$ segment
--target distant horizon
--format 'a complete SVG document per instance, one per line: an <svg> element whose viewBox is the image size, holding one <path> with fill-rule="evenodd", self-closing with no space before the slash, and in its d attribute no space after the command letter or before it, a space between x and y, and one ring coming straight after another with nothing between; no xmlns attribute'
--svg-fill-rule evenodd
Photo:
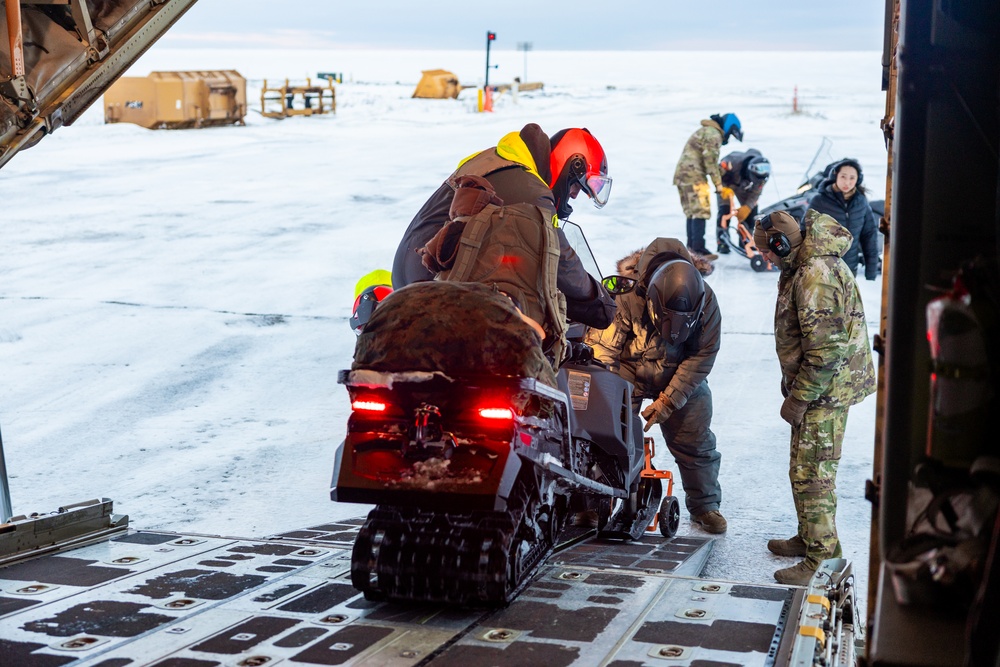
<svg viewBox="0 0 1000 667"><path fill-rule="evenodd" d="M710 6L660 0L635 0L615 6L593 0L541 3L530 0L506 0L501 11L498 7L460 8L440 0L381 0L347 5L321 0L283 0L279 11L267 0L217 0L195 3L161 41L186 45L208 42L253 48L435 49L462 50L484 47L488 30L497 36L492 48L514 50L580 51L636 50L729 52L738 51L866 51L883 49L885 4L871 0L840 0L835 8L823 3L789 3L785 0L757 0L751 5L735 0L714 0Z"/></svg>
<svg viewBox="0 0 1000 667"><path fill-rule="evenodd" d="M403 52L460 52L479 53L485 50L471 47L454 48L434 47L399 47L375 45L332 45L318 46L246 45L233 43L216 46L196 46L177 44L163 38L155 46L160 49L175 50L184 50L195 48L202 50L228 50L323 51L327 50L342 51ZM528 58L531 54L546 53L563 53L567 52L594 53L648 52L653 53L719 53L716 49L696 47L688 48L622 48L584 49L562 48L533 49L528 52ZM838 49L820 48L779 48L764 50L748 47L744 49L730 49L729 53L756 53L760 54L777 53L881 53L881 49L865 48ZM520 58L524 52L514 48L492 47L491 53L515 54ZM188 36L173 41L184 41Z"/></svg>

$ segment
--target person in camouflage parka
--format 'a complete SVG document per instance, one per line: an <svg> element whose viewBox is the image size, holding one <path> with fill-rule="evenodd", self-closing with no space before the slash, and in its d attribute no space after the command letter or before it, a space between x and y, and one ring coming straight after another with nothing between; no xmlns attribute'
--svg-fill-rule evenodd
<svg viewBox="0 0 1000 667"><path fill-rule="evenodd" d="M782 372L781 389L785 399L780 412L783 419L791 424L790 477L798 521L798 535L786 540L769 540L768 549L779 555L805 557L798 565L776 571L775 579L784 584L806 585L823 559L841 556L835 521L836 507L835 483L849 407L875 392L875 378L865 314L855 277L842 258L853 241L851 234L831 217L809 209L802 232L792 216L778 211L757 222L753 239L773 263L781 266L775 315L775 345ZM784 234L792 250L782 258L769 245L777 234ZM764 230L762 222L771 224L770 232Z"/></svg>
<svg viewBox="0 0 1000 667"><path fill-rule="evenodd" d="M678 190L683 211L686 217L687 248L691 251L703 255L710 255L705 246L705 225L711 214L710 195L708 181L710 181L723 199L728 200L732 193L724 190L719 163L721 146L726 144L731 135L742 141L741 124L734 113L712 115L709 119L702 120L700 126L687 140L676 166L673 181Z"/></svg>

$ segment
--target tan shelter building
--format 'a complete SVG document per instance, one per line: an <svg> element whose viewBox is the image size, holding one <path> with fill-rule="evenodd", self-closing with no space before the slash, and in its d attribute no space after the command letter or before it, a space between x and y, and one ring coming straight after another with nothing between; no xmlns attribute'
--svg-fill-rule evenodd
<svg viewBox="0 0 1000 667"><path fill-rule="evenodd" d="M412 96L414 98L441 99L456 99L463 87L454 73L444 70L436 69L422 71L422 76Z"/></svg>
<svg viewBox="0 0 1000 667"><path fill-rule="evenodd" d="M247 110L246 95L246 80L237 71L191 71L153 72L147 77L122 77L104 93L105 123L129 122L153 129L199 127L232 124L243 124Z"/></svg>

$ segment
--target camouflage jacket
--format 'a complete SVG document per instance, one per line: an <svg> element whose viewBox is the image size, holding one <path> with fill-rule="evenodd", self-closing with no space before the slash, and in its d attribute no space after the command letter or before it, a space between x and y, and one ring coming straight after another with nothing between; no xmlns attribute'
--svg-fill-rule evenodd
<svg viewBox="0 0 1000 667"><path fill-rule="evenodd" d="M591 329L585 341L593 347L595 357L634 385L633 398L656 398L663 394L678 410L683 407L692 393L706 378L713 366L720 346L721 334L721 315L717 300L710 286L706 283L706 301L699 324L688 340L679 345L669 345L650 322L645 301L645 282L663 262L678 258L692 261L684 243L672 238L658 238L646 248L625 258L618 263L619 274L638 278L639 284L636 291L616 297L618 308L612 325L603 331Z"/></svg>
<svg viewBox="0 0 1000 667"><path fill-rule="evenodd" d="M717 191L722 184L719 162L723 136L722 128L715 121L709 120L701 120L701 126L688 140L677 163L673 180L674 185L692 184L702 182L707 178L711 180Z"/></svg>
<svg viewBox="0 0 1000 667"><path fill-rule="evenodd" d="M856 404L875 391L875 377L863 303L853 274L841 258L853 241L851 234L831 217L809 209L806 215L802 243L782 263L775 314L775 339L777 355L781 366L783 385L790 395L818 407L837 408Z"/></svg>

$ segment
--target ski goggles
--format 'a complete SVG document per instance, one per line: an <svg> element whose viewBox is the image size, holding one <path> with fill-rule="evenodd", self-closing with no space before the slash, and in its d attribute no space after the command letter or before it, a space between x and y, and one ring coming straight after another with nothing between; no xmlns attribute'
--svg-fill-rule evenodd
<svg viewBox="0 0 1000 667"><path fill-rule="evenodd" d="M764 178L769 177L771 170L770 162L758 161L750 164L748 170L751 174L760 178Z"/></svg>

